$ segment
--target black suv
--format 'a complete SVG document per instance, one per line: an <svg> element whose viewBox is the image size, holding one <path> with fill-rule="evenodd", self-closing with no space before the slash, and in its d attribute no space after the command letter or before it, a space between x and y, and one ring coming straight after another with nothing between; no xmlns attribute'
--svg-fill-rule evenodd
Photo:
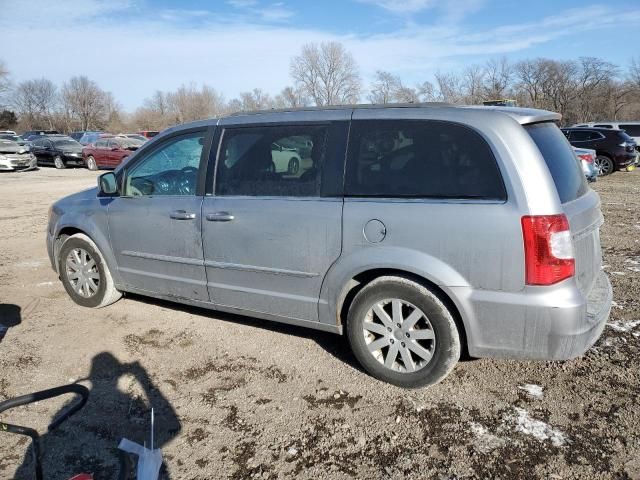
<svg viewBox="0 0 640 480"><path fill-rule="evenodd" d="M606 128L592 128L579 127L561 129L569 141L574 147L591 149L595 150L597 156L595 161L599 176L607 175L616 170L632 169L635 165L637 156L636 147L636 142L622 130L618 130Z"/></svg>

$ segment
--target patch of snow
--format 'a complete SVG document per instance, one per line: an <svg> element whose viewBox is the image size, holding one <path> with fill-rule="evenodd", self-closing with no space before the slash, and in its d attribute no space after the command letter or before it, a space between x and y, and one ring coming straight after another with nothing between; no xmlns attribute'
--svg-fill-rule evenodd
<svg viewBox="0 0 640 480"><path fill-rule="evenodd" d="M601 265L601 269L605 269L610 267L607 265Z"/></svg>
<svg viewBox="0 0 640 480"><path fill-rule="evenodd" d="M35 260L31 260L27 261L24 261L16 264L15 266L19 267L28 268L35 268L40 266L43 262Z"/></svg>
<svg viewBox="0 0 640 480"><path fill-rule="evenodd" d="M635 272L640 272L640 267L635 266L631 266L629 267L625 267L629 270Z"/></svg>
<svg viewBox="0 0 640 480"><path fill-rule="evenodd" d="M41 282L35 285L38 287L49 286L53 286L53 282L52 281L49 281L45 282Z"/></svg>
<svg viewBox="0 0 640 480"><path fill-rule="evenodd" d="M640 260L639 262L638 257L633 257L625 260L625 263L629 263L633 265L640 265Z"/></svg>
<svg viewBox="0 0 640 480"><path fill-rule="evenodd" d="M298 452L298 451L295 447L291 446L287 451L288 455L293 456L295 456Z"/></svg>
<svg viewBox="0 0 640 480"><path fill-rule="evenodd" d="M528 393L530 395L537 398L542 398L543 396L543 387L535 384L525 384L521 386L518 386L519 389L524 391Z"/></svg>
<svg viewBox="0 0 640 480"><path fill-rule="evenodd" d="M616 275L622 276L627 275L623 272L615 271L613 272L611 272L611 274Z"/></svg>
<svg viewBox="0 0 640 480"><path fill-rule="evenodd" d="M489 432L487 428L480 424L475 422L470 422L471 429L477 439L475 443L477 449L483 453L487 453L506 444L506 440Z"/></svg>
<svg viewBox="0 0 640 480"><path fill-rule="evenodd" d="M553 428L545 422L532 418L527 411L521 408L514 407L516 414L515 420L516 424L516 431L532 436L540 441L544 441L549 440L554 446L559 447L568 443L568 440L562 432Z"/></svg>
<svg viewBox="0 0 640 480"><path fill-rule="evenodd" d="M614 301L613 300L611 304L612 306L612 307L620 309L624 309L624 307L616 302Z"/></svg>
<svg viewBox="0 0 640 480"><path fill-rule="evenodd" d="M630 321L612 322L608 322L606 325L619 332L627 332L631 330L640 324L640 320L632 320Z"/></svg>

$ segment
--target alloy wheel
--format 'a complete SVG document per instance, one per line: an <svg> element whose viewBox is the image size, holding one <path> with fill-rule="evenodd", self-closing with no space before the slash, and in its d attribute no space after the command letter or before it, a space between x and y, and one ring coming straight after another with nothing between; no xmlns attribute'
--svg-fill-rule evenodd
<svg viewBox="0 0 640 480"><path fill-rule="evenodd" d="M57 156L54 159L54 164L57 169L61 169L65 168L64 162L62 161L61 157Z"/></svg>
<svg viewBox="0 0 640 480"><path fill-rule="evenodd" d="M368 311L363 323L363 334L369 353L380 363L392 370L403 373L411 373L422 369L430 362L435 352L436 343L435 332L429 320L422 310L410 303L397 298L377 302Z"/></svg>
<svg viewBox="0 0 640 480"><path fill-rule="evenodd" d="M100 275L95 261L89 253L84 248L74 248L69 253L66 259L66 266L65 270L66 276L73 290L79 295L85 298L90 298L96 294L99 288L100 282Z"/></svg>
<svg viewBox="0 0 640 480"><path fill-rule="evenodd" d="M604 176L612 173L613 169L613 162L607 157L602 156L598 156L595 160L595 165L597 170L598 176Z"/></svg>

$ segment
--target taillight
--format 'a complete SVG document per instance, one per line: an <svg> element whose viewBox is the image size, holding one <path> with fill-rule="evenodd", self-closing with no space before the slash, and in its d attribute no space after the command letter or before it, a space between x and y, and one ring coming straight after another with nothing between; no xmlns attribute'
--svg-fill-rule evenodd
<svg viewBox="0 0 640 480"><path fill-rule="evenodd" d="M521 221L523 233L525 260L525 277L527 285L551 285L573 276L575 272L575 262L569 224L565 214L558 215L530 216L523 216Z"/></svg>
<svg viewBox="0 0 640 480"><path fill-rule="evenodd" d="M588 163L593 163L594 160L592 155L590 154L580 154L579 153L578 158L587 162Z"/></svg>

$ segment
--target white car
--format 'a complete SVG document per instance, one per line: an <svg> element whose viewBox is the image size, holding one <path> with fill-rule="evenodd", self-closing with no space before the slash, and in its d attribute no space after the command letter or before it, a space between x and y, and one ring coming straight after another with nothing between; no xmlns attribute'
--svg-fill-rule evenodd
<svg viewBox="0 0 640 480"><path fill-rule="evenodd" d="M296 149L284 147L274 142L271 146L271 152L274 171L277 173L284 172L290 175L294 175L298 174L302 162L301 158Z"/></svg>
<svg viewBox="0 0 640 480"><path fill-rule="evenodd" d="M603 128L617 129L624 130L626 134L633 138L636 142L637 145L640 145L640 121L624 121L620 122L616 121L607 121L603 122L592 122L577 124L573 125L573 127L580 127Z"/></svg>
<svg viewBox="0 0 640 480"><path fill-rule="evenodd" d="M28 147L19 145L19 144L13 141L9 140L0 139L0 171L7 171L33 169L37 167L37 160Z"/></svg>

